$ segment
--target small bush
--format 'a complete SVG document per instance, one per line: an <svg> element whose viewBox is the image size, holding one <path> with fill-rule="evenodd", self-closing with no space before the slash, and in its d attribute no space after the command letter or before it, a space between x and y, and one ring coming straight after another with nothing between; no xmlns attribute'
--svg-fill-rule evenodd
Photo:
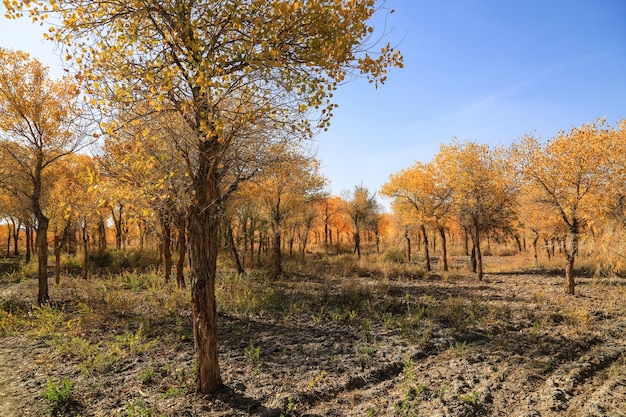
<svg viewBox="0 0 626 417"><path fill-rule="evenodd" d="M59 413L63 413L72 402L73 390L73 384L69 379L63 378L59 386L53 380L49 378L47 384L47 390L42 394L42 398L48 402L49 406L48 410L53 415L59 415Z"/></svg>

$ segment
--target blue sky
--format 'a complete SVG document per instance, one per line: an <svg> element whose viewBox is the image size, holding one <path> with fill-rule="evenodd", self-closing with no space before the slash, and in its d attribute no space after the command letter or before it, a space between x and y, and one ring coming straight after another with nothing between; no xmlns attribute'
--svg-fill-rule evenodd
<svg viewBox="0 0 626 417"><path fill-rule="evenodd" d="M522 1L480 0L387 0L384 8L395 11L388 15L383 9L373 22L379 31L383 25L383 16L387 15L387 40L398 45L405 58L405 68L391 70L386 84L376 89L364 80L357 80L340 87L335 97L340 108L335 110L331 128L316 138L323 172L330 181L330 189L335 195L362 184L373 192L378 190L390 175L418 160L429 161L437 151L440 143L447 143L454 137L492 144L508 144L527 133L532 133L547 139L564 130L605 117L611 125L626 117L626 0L526 0ZM28 51L51 67L55 76L60 74L60 59L49 50L49 45L40 41L41 28L26 20L15 22L0 18L0 46Z"/></svg>

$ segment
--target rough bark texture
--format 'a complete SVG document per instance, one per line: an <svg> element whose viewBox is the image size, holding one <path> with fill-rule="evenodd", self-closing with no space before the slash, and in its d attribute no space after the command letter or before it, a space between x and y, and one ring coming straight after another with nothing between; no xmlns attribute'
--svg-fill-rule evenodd
<svg viewBox="0 0 626 417"><path fill-rule="evenodd" d="M38 304L43 305L49 303L48 283L47 270L48 250L47 233L49 221L47 217L40 212L37 217L38 223L36 242L37 247L38 267Z"/></svg>
<svg viewBox="0 0 626 417"><path fill-rule="evenodd" d="M217 205L219 197L218 178L210 159L214 152L212 141L200 141L199 146L199 163L194 182L194 189L195 197L188 212L191 271L191 289L193 329L197 363L196 388L198 393L203 394L214 393L222 387L218 356L217 331L217 314L215 292L216 271L217 267L219 215Z"/></svg>

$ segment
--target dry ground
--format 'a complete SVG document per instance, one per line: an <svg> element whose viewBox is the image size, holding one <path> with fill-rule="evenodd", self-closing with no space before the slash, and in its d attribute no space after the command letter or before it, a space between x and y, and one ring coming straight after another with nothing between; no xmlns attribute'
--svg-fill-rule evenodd
<svg viewBox="0 0 626 417"><path fill-rule="evenodd" d="M389 278L356 276L337 278L294 276L277 282L258 277L224 279L217 290L220 301L220 361L226 389L211 399L193 394L194 358L186 294L126 275L121 284L108 280L83 281L65 277L65 286L50 289L55 305L45 309L32 309L36 282L0 283L0 305L4 312L4 336L0 338L0 416L41 415L45 413L78 416L374 416L626 416L626 280L615 278L578 278L577 296L565 296L561 276L517 273L487 274L484 282L477 282L472 276L460 273L422 278ZM53 411L41 396L49 378L58 383L64 378L73 381L72 402Z"/></svg>

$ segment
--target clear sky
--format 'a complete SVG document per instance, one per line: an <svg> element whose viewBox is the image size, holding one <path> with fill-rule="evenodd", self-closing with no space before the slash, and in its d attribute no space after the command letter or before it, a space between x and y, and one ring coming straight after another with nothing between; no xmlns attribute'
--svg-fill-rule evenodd
<svg viewBox="0 0 626 417"><path fill-rule="evenodd" d="M518 1L484 0L387 0L384 8L395 11L388 15L383 9L374 22L379 31L383 25L382 15L387 15L388 41L399 46L405 58L405 68L391 70L387 83L377 89L363 80L357 80L340 88L335 97L340 107L335 110L331 128L316 138L323 172L330 181L330 189L335 195L361 184L375 193L390 175L418 160L429 161L437 151L440 143L447 143L454 137L492 144L507 144L529 132L548 140L559 132L605 117L612 126L626 116L626 0L530 0ZM0 46L25 50L52 67L53 75L60 75L60 60L41 39L41 28L26 21L12 22L0 17Z"/></svg>

